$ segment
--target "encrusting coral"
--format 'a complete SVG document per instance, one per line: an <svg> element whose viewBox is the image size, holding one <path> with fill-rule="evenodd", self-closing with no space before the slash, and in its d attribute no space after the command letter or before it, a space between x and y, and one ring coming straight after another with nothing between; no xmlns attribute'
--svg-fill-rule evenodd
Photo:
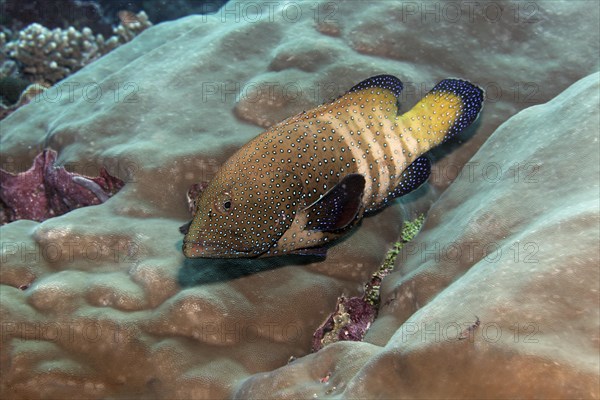
<svg viewBox="0 0 600 400"><path fill-rule="evenodd" d="M61 215L78 208L102 203L115 194L124 186L124 182L108 173L105 168L101 168L98 177L89 177L67 171L63 168L55 165L57 154L54 150L48 149L39 154L35 159L31 168L27 171L17 174L12 174L0 168L0 225L21 219L28 219L38 221L43 221L52 217Z"/></svg>
<svg viewBox="0 0 600 400"><path fill-rule="evenodd" d="M417 235L424 223L426 215L422 214L413 221L405 222L401 235L401 240L395 243L388 252L381 266L371 277L369 281L365 286L365 291L362 297L355 297L347 298L343 296L339 296L334 312L330 314L322 325L314 332L312 350L316 352L325 346L340 341L361 341L377 315L380 304L380 288L383 278L393 271L396 259L402 248Z"/></svg>
<svg viewBox="0 0 600 400"><path fill-rule="evenodd" d="M413 221L405 222L401 234L400 241L394 243L393 247L388 251L382 264L378 270L372 275L370 280L365 286L365 293L364 300L373 306L378 307L380 303L380 288L382 279L393 271L396 259L404 246L409 242L418 234L422 227L425 219L425 214L422 214Z"/></svg>

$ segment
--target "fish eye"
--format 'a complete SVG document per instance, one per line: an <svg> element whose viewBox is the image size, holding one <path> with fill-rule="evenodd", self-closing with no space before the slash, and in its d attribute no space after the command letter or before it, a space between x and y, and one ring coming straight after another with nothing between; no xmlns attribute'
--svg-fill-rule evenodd
<svg viewBox="0 0 600 400"><path fill-rule="evenodd" d="M225 192L227 193L223 193L223 196L216 200L215 205L214 203L214 208L216 212L225 213L229 213L233 207L233 205L230 193Z"/></svg>

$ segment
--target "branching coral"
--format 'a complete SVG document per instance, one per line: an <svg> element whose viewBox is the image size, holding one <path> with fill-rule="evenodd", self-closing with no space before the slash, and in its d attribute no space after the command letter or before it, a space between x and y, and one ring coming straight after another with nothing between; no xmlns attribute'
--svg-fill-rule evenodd
<svg viewBox="0 0 600 400"><path fill-rule="evenodd" d="M112 50L118 46L131 40L142 31L152 25L145 13L142 11L136 15L131 13L124 14L118 27L113 29L114 35L107 39L100 34L95 35L90 28L84 28L80 31L72 27L65 29L57 28L50 30L37 23L32 24L20 31L15 39L6 43L7 54L10 58L19 62L23 67L23 73L33 78L34 81L54 83L64 78ZM7 37L3 35L0 39L5 41Z"/></svg>
<svg viewBox="0 0 600 400"><path fill-rule="evenodd" d="M62 79L118 46L118 38L112 37L106 42L101 34L95 36L89 28L84 28L81 32L72 27L65 30L58 28L50 30L34 22L19 33L16 40L7 43L8 53L10 57L22 63L24 73L33 76L35 80L47 81L53 83Z"/></svg>
<svg viewBox="0 0 600 400"><path fill-rule="evenodd" d="M7 34L4 32L0 32L0 78L11 77L15 77L18 72L18 68L17 64L14 60L10 59L7 53Z"/></svg>
<svg viewBox="0 0 600 400"><path fill-rule="evenodd" d="M125 43L130 41L140 33L152 25L144 11L140 11L137 15L129 11L120 11L118 15L121 22L117 27L113 29L113 33L118 37L120 43Z"/></svg>

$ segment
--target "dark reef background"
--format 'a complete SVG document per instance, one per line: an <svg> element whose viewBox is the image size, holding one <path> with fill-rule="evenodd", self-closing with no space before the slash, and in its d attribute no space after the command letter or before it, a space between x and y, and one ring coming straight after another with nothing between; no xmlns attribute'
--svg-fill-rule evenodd
<svg viewBox="0 0 600 400"><path fill-rule="evenodd" d="M31 0L27 1L19 0L0 0L0 25L4 25L12 29L19 29L31 23L38 23L50 28L67 28L71 26L80 29L86 26L91 28L94 32L106 35L110 34L112 25L119 24L118 12L124 10L134 12L145 11L152 22L156 24L164 21L173 20L192 14L208 14L216 12L228 0Z"/></svg>

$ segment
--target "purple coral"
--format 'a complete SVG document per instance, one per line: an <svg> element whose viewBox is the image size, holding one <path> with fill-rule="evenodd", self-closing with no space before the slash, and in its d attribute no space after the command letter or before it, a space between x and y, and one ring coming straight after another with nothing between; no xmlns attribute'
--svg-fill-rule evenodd
<svg viewBox="0 0 600 400"><path fill-rule="evenodd" d="M118 178L111 176L103 166L100 170L98 177L89 177L69 172L62 167L55 166L57 154L54 150L48 149L42 152L34 159L33 166L25 172L13 174L0 168L0 225L21 219L40 221L64 214L70 211L81 207L100 204L116 193L124 186L124 182Z"/></svg>
<svg viewBox="0 0 600 400"><path fill-rule="evenodd" d="M313 335L313 343L312 348L313 352L317 351L328 344L339 341L362 341L365 334L376 317L378 310L377 306L371 304L367 301L365 296L346 298L341 295L338 300L335 310L317 330Z"/></svg>

